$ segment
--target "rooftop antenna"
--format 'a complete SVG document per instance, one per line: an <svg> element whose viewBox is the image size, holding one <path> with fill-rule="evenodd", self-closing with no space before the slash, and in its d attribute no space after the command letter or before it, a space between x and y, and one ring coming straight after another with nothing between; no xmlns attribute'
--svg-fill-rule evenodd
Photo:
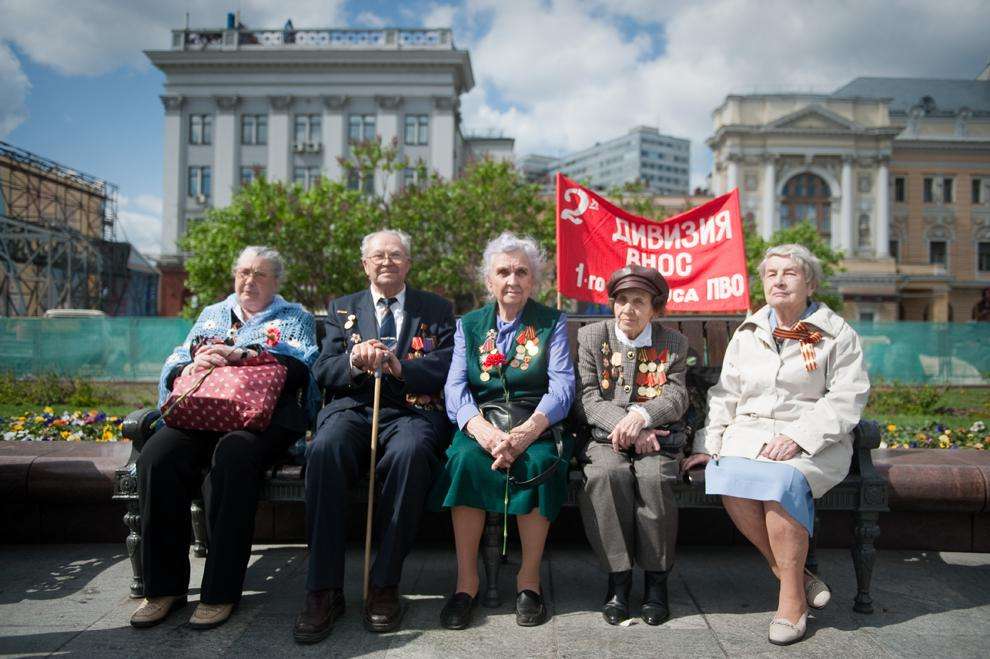
<svg viewBox="0 0 990 659"><path fill-rule="evenodd" d="M185 12L185 30L188 31L190 27L190 16L189 12Z"/></svg>

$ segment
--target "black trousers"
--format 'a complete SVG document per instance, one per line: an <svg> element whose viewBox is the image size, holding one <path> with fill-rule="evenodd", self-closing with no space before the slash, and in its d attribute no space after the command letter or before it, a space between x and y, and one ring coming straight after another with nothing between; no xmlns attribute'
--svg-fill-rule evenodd
<svg viewBox="0 0 990 659"><path fill-rule="evenodd" d="M240 599L252 541L258 493L263 470L284 454L298 435L273 424L263 432L241 431L226 433L160 428L145 444L137 463L142 538L141 549L146 597L186 594L190 574L189 551L191 536L190 502L202 491L206 510L209 547L200 595L202 603L215 604L234 603ZM208 468L205 480L202 474Z"/></svg>
<svg viewBox="0 0 990 659"><path fill-rule="evenodd" d="M415 539L427 496L439 470L441 453L445 447L430 422L414 412L396 407L382 407L380 411L378 457L376 472L377 494L373 526L377 549L369 581L376 587L397 586L401 577L402 564ZM343 587L348 489L369 473L370 459L371 407L360 407L334 412L321 426L307 449L306 490L306 510L309 553L307 589L311 591Z"/></svg>

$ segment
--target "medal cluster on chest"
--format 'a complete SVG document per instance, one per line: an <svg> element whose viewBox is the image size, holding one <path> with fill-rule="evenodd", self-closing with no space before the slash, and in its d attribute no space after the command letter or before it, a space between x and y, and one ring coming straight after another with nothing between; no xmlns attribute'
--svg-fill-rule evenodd
<svg viewBox="0 0 990 659"><path fill-rule="evenodd" d="M496 368L517 368L522 371L528 370L533 360L540 352L540 342L534 326L529 325L520 330L514 341L513 354L508 357L501 355L496 345L497 331L493 328L489 329L484 342L479 348L479 358L482 372L480 376L481 381L486 382L491 379L491 371Z"/></svg>
<svg viewBox="0 0 990 659"><path fill-rule="evenodd" d="M608 341L604 341L601 348L602 358L602 377L600 384L602 390L607 391L619 386L627 393L632 393L635 400L640 401L650 400L659 396L667 379L666 373L669 362L669 351L665 349L659 351L654 348L628 348L624 351L613 351ZM633 373L626 373L624 361L632 365Z"/></svg>

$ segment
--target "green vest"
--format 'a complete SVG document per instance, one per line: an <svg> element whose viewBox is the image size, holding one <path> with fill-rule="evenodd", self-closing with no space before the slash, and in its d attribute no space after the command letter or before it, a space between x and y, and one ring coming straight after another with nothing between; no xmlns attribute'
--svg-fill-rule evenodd
<svg viewBox="0 0 990 659"><path fill-rule="evenodd" d="M547 392L549 383L548 372L550 339L561 312L529 299L523 309L518 327L506 358L510 363L501 368L501 377L497 368L490 369L488 381L482 379L482 361L489 354L478 352L485 343L490 330L497 330L496 319L496 306L493 302L463 316L461 321L465 342L465 351L469 387L477 402L482 404L495 400L504 399L506 387L511 400L521 398L539 398ZM528 353L516 353L517 340L530 325L535 330L537 353L529 356L529 362L523 360ZM527 369L519 368L524 363L528 364ZM503 388L503 376L506 380Z"/></svg>

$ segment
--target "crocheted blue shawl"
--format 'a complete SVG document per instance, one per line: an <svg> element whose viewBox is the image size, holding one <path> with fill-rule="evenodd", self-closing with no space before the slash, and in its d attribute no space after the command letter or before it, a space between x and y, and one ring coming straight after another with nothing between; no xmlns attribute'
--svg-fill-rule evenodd
<svg viewBox="0 0 990 659"><path fill-rule="evenodd" d="M237 331L234 345L240 347L259 345L273 353L286 355L296 359L311 368L320 352L316 344L315 323L313 316L299 304L288 302L276 294L271 304L263 311L254 315ZM159 383L159 408L164 403L170 393L166 386L166 381L169 374L177 365L191 362L190 347L193 340L198 337L226 339L231 329L231 313L237 304L236 294L232 294L225 299L204 309L182 344L176 347L164 363ZM320 403L320 397L317 385L310 371L305 410L308 424L314 419ZM278 328L280 335L278 343L273 346L266 345L266 332L272 327Z"/></svg>

